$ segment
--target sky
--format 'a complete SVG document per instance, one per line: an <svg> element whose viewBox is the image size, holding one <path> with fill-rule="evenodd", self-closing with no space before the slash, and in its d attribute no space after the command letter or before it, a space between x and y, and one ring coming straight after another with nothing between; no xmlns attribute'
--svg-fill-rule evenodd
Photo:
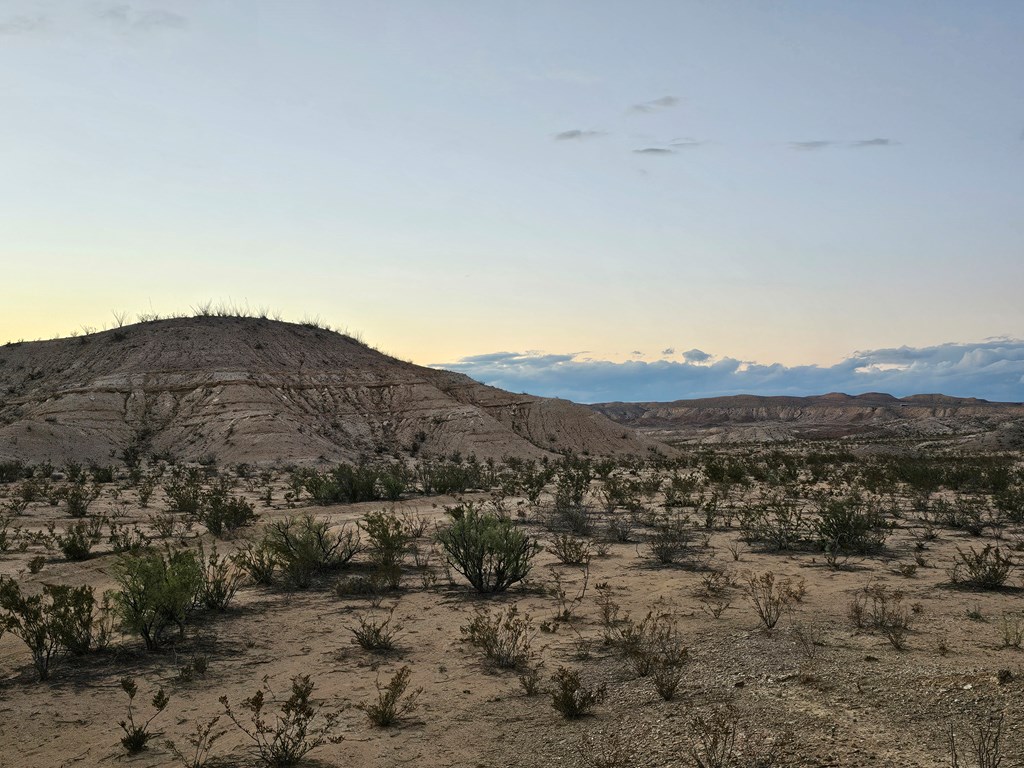
<svg viewBox="0 0 1024 768"><path fill-rule="evenodd" d="M48 338L112 324L114 312L171 314L210 301L269 308L289 318L320 317L405 360L447 367L510 389L588 401L671 399L732 393L809 394L831 391L933 392L1021 401L1024 391L1024 3L947 0L578 2L161 0L157 2L0 0L0 340Z"/></svg>

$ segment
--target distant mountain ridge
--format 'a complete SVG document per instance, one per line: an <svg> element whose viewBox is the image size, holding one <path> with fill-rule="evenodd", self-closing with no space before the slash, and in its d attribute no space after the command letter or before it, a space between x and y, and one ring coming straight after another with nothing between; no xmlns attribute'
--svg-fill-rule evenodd
<svg viewBox="0 0 1024 768"><path fill-rule="evenodd" d="M251 317L196 317L152 321L74 338L8 344L0 348L0 457L32 461L105 461L131 446L188 460L212 457L225 462L279 463L354 460L363 455L476 455L480 458L514 456L538 458L566 451L600 454L644 454L658 445L584 407L567 401L514 394L478 383L462 374L421 367L389 357L351 338L321 328Z"/></svg>
<svg viewBox="0 0 1024 768"><path fill-rule="evenodd" d="M997 448L1024 446L1024 403L1002 403L973 398L962 398L936 394L922 394L899 398L883 393L848 394L831 393L811 397L742 395L666 402L625 403L621 402L592 404L591 409L623 425L638 429L653 438L679 444L692 443L769 442L803 439L958 439Z"/></svg>

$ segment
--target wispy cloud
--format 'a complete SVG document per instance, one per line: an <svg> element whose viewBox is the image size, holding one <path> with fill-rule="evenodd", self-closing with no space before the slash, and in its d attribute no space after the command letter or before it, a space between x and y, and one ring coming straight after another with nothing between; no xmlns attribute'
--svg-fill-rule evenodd
<svg viewBox="0 0 1024 768"><path fill-rule="evenodd" d="M807 141L791 142L789 145L791 149L802 151L810 151L819 150L834 146L835 142L824 140L814 140L812 141Z"/></svg>
<svg viewBox="0 0 1024 768"><path fill-rule="evenodd" d="M887 147L896 145L898 143L886 138L874 138L872 139L861 140L850 143L850 146L854 148Z"/></svg>
<svg viewBox="0 0 1024 768"><path fill-rule="evenodd" d="M47 26L48 20L46 16L42 14L35 15L21 15L9 17L0 21L0 35L14 35L30 33L42 29Z"/></svg>
<svg viewBox="0 0 1024 768"><path fill-rule="evenodd" d="M143 31L152 31L166 29L180 30L188 27L188 21L186 17L178 13L158 8L138 9L128 4L116 4L99 8L96 12L96 17L101 20L121 29Z"/></svg>
<svg viewBox="0 0 1024 768"><path fill-rule="evenodd" d="M704 146L706 142L697 140L692 138L682 138L678 139L673 139L669 145L675 148L686 149Z"/></svg>
<svg viewBox="0 0 1024 768"><path fill-rule="evenodd" d="M652 155L670 155L675 154L673 150L665 148L651 147L646 147L648 148L634 149L633 152L637 154Z"/></svg>
<svg viewBox="0 0 1024 768"><path fill-rule="evenodd" d="M921 348L902 347L857 352L833 366L762 364L726 357L717 358L697 348L683 353L683 362L668 360L614 362L581 358L580 354L498 353L471 357L437 367L460 371L480 381L517 392L563 397L580 402L625 401L659 401L738 394L783 395L810 395L838 391L854 394L875 391L901 396L928 393L1016 402L1024 400L1024 340L1004 339L965 344L953 343Z"/></svg>
<svg viewBox="0 0 1024 768"><path fill-rule="evenodd" d="M634 113L647 114L656 112L673 107L680 103L680 99L675 96L667 95L657 99L633 105L630 111Z"/></svg>
<svg viewBox="0 0 1024 768"><path fill-rule="evenodd" d="M789 148L799 151L812 151L833 148L840 148L844 147L858 149L896 146L899 142L886 138L873 138L853 141L820 140L789 142Z"/></svg>
<svg viewBox="0 0 1024 768"><path fill-rule="evenodd" d="M572 129L555 134L553 138L559 141L579 141L603 137L607 135L605 132L593 130Z"/></svg>

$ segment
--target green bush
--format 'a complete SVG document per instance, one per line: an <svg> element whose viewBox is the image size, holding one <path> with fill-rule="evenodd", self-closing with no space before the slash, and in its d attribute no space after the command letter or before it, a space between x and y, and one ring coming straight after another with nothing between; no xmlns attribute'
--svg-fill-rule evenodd
<svg viewBox="0 0 1024 768"><path fill-rule="evenodd" d="M165 641L167 630L177 628L178 637L182 638L187 617L196 606L204 587L203 567L195 553L188 550L173 551L168 549L166 554L150 553L121 557L112 568L112 573L120 588L113 596L115 610L125 629L139 633L149 651L157 650Z"/></svg>
<svg viewBox="0 0 1024 768"><path fill-rule="evenodd" d="M94 643L94 613L95 599L91 586L73 587L61 585L44 585L41 595L24 595L15 579L0 576L0 636L5 631L19 637L29 648L39 680L48 680L51 662L56 657L68 652L81 653L87 651Z"/></svg>
<svg viewBox="0 0 1024 768"><path fill-rule="evenodd" d="M53 523L48 524L48 531L50 539L61 551L68 561L83 561L90 557L92 547L101 540L101 528L102 520L98 518L93 518L88 521L80 520L70 526L62 533L57 533Z"/></svg>
<svg viewBox="0 0 1024 768"><path fill-rule="evenodd" d="M211 534L218 538L234 533L240 528L252 525L257 518L253 505L241 497L235 497L230 495L224 485L211 490L203 495L197 518L208 530Z"/></svg>
<svg viewBox="0 0 1024 768"><path fill-rule="evenodd" d="M888 527L883 517L878 511L869 509L862 503L854 499L839 500L831 499L820 502L818 519L815 524L815 531L819 544L823 550L834 555L847 553L864 554L875 552L883 548Z"/></svg>
<svg viewBox="0 0 1024 768"><path fill-rule="evenodd" d="M359 530L346 526L337 532L332 532L330 521L305 514L270 523L265 529L263 544L279 564L287 582L291 587L302 589L309 587L316 576L341 567L360 551Z"/></svg>
<svg viewBox="0 0 1024 768"><path fill-rule="evenodd" d="M482 511L471 503L448 509L453 519L452 524L438 531L436 535L449 565L465 577L478 592L486 593L502 592L528 575L533 558L539 550L537 543L517 528L509 519Z"/></svg>
<svg viewBox="0 0 1024 768"><path fill-rule="evenodd" d="M359 524L360 528L369 538L370 558L380 579L392 589L396 589L400 584L401 570L412 537L406 524L392 511L381 510L367 513Z"/></svg>

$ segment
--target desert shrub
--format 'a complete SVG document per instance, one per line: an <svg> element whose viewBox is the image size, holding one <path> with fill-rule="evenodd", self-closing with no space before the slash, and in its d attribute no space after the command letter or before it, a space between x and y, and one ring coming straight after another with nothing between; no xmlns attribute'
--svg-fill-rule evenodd
<svg viewBox="0 0 1024 768"><path fill-rule="evenodd" d="M906 638L910 631L912 620L911 610L903 606L903 592L880 583L870 583L857 594L848 609L848 616L857 628L869 628L879 631L898 651L906 647Z"/></svg>
<svg viewBox="0 0 1024 768"><path fill-rule="evenodd" d="M169 481L162 486L168 501L168 512L179 513L194 518L199 517L202 509L204 491L201 473L196 469L178 470L174 471Z"/></svg>
<svg viewBox="0 0 1024 768"><path fill-rule="evenodd" d="M411 535L407 525L392 511L382 510L368 513L358 525L369 540L370 558L380 579L391 589L396 589L400 585L401 570L411 539Z"/></svg>
<svg viewBox="0 0 1024 768"><path fill-rule="evenodd" d="M332 533L330 522L327 518L320 519L308 514L291 517L268 524L265 529L263 543L278 562L287 583L294 588L303 589L310 586L314 577L343 566L360 550L360 539L358 530L345 525L340 531Z"/></svg>
<svg viewBox="0 0 1024 768"><path fill-rule="evenodd" d="M999 768L1003 765L1004 754L1002 740L1004 733L1004 716L1000 715L989 722L984 722L977 725L973 734L969 734L968 739L970 743L966 753L958 746L954 728L951 724L948 733L948 745L951 768Z"/></svg>
<svg viewBox="0 0 1024 768"><path fill-rule="evenodd" d="M201 566L202 582L199 593L198 600L205 608L221 612L225 611L236 593L241 580L241 572L229 556L219 556L215 544L207 555L204 548L200 547L198 559Z"/></svg>
<svg viewBox="0 0 1024 768"><path fill-rule="evenodd" d="M240 528L253 525L257 518L253 505L241 497L232 496L223 484L203 494L200 506L195 516L213 536L220 538L233 533Z"/></svg>
<svg viewBox="0 0 1024 768"><path fill-rule="evenodd" d="M85 517L91 504L95 501L99 494L95 487L89 487L83 482L74 482L67 487L62 494L70 517L77 518Z"/></svg>
<svg viewBox="0 0 1024 768"><path fill-rule="evenodd" d="M50 540L60 549L65 558L71 561L80 561L90 558L92 547L101 540L101 531L102 521L99 517L88 520L80 520L71 525L62 533L57 533L53 523L48 524L48 532Z"/></svg>
<svg viewBox="0 0 1024 768"><path fill-rule="evenodd" d="M584 501L593 475L589 462L568 456L559 467L555 480L554 503L554 512L556 519L575 533L582 535L590 532L591 523L589 511L585 506Z"/></svg>
<svg viewBox="0 0 1024 768"><path fill-rule="evenodd" d="M485 593L501 592L528 576L532 560L539 548L535 541L521 531L508 519L484 512L471 503L448 509L454 521L437 532L436 537L444 552L448 565L463 575L478 592Z"/></svg>
<svg viewBox="0 0 1024 768"><path fill-rule="evenodd" d="M1015 564L1010 558L1002 553L999 547L986 544L980 552L971 547L970 551L966 553L959 549L949 574L951 582L955 584L963 584L980 589L997 589L1004 586Z"/></svg>
<svg viewBox="0 0 1024 768"><path fill-rule="evenodd" d="M696 714L691 718L688 738L690 755L696 768L728 768L734 765L736 756L735 745L738 728L738 721L734 711L729 708L724 708ZM761 764L772 765L773 761Z"/></svg>
<svg viewBox="0 0 1024 768"><path fill-rule="evenodd" d="M185 622L189 613L196 605L202 592L204 583L203 567L196 555L188 550L173 551L168 549L166 554L156 553L124 556L112 566L112 573L120 588L114 595L114 606L124 628L140 634L148 651L156 650L165 642L168 629L177 628L179 638L184 637Z"/></svg>
<svg viewBox="0 0 1024 768"><path fill-rule="evenodd" d="M551 545L551 550L561 563L575 565L589 563L593 556L593 552L590 545L586 540L578 538L570 534L561 534L555 536Z"/></svg>
<svg viewBox="0 0 1024 768"><path fill-rule="evenodd" d="M112 520L109 524L109 530L108 541L115 553L136 553L147 546L151 540L141 529L138 524L134 524L130 527L126 525L122 525Z"/></svg>
<svg viewBox="0 0 1024 768"><path fill-rule="evenodd" d="M818 518L814 526L819 545L827 553L834 555L841 553L867 554L880 550L884 545L888 526L882 516L877 510L869 509L864 503L854 499L827 499L819 503Z"/></svg>
<svg viewBox="0 0 1024 768"><path fill-rule="evenodd" d="M255 584L267 586L273 583L277 568L279 563L275 554L265 541L254 544L250 543L243 549L238 551L233 557L233 561L242 571L246 573Z"/></svg>
<svg viewBox="0 0 1024 768"><path fill-rule="evenodd" d="M650 674L654 664L653 652L651 646L651 636L660 616L650 612L641 621L637 622L627 617L615 627L617 634L617 643L623 658L637 677L645 677Z"/></svg>
<svg viewBox="0 0 1024 768"><path fill-rule="evenodd" d="M94 610L95 600L92 588L87 586L44 585L41 594L25 595L14 579L0 576L0 635L7 631L23 640L30 652L40 681L48 679L52 660L66 652L83 653L93 645Z"/></svg>
<svg viewBox="0 0 1024 768"><path fill-rule="evenodd" d="M388 586L377 572L369 575L356 574L339 577L335 582L333 588L335 593L339 598L356 597L365 597L370 598L375 607L383 598Z"/></svg>
<svg viewBox="0 0 1024 768"><path fill-rule="evenodd" d="M1024 643L1024 618L1018 616L1003 614L1001 621L1002 646L1020 649Z"/></svg>
<svg viewBox="0 0 1024 768"><path fill-rule="evenodd" d="M417 707L417 700L423 689L419 688L409 691L411 671L408 666L403 666L391 679L385 686L381 686L379 678L376 680L377 700L373 702L356 704L357 708L366 714L371 723L379 727L388 727L395 724L404 716L412 712Z"/></svg>
<svg viewBox="0 0 1024 768"><path fill-rule="evenodd" d="M120 680L120 687L127 693L129 700L126 719L118 722L125 734L121 739L121 743L128 755L134 755L148 749L148 742L159 734L149 731L149 726L152 722L166 707L169 702L169 697L161 687L151 701L154 712L147 720L137 723L134 718L133 705L138 689L134 677L126 676Z"/></svg>
<svg viewBox="0 0 1024 768"><path fill-rule="evenodd" d="M672 700L683 678L683 668L688 656L688 651L683 642L676 623L671 617L663 616L652 628L648 651L652 659L651 679L658 694L666 701Z"/></svg>
<svg viewBox="0 0 1024 768"><path fill-rule="evenodd" d="M332 470L326 472L306 471L302 477L302 485L310 494L316 503L325 505L336 504L347 504L385 499L398 500L407 488L409 480L406 468L398 462L384 466L375 466L364 462L356 465L340 464Z"/></svg>
<svg viewBox="0 0 1024 768"><path fill-rule="evenodd" d="M802 596L799 592L794 590L794 584L790 579L784 579L777 582L773 572L768 571L760 575L751 574L746 577L746 591L764 627L769 630L775 627L782 613Z"/></svg>
<svg viewBox="0 0 1024 768"><path fill-rule="evenodd" d="M89 470L91 477L94 483L99 484L108 484L114 482L114 467L109 465L104 466L96 464L91 464Z"/></svg>
<svg viewBox="0 0 1024 768"><path fill-rule="evenodd" d="M758 502L740 512L740 528L743 539L750 543L761 543L771 549L786 550L797 548L805 543L810 529L809 523L799 505L795 500L778 495L764 497Z"/></svg>
<svg viewBox="0 0 1024 768"><path fill-rule="evenodd" d="M647 547L650 553L658 563L665 565L676 564L685 557L690 547L692 533L690 529L688 516L680 513L658 515L653 522L653 530L647 540Z"/></svg>
<svg viewBox="0 0 1024 768"><path fill-rule="evenodd" d="M197 721L195 731L187 738L190 748L187 752L182 751L173 740L168 739L163 742L165 747L187 768L205 768L209 763L209 756L214 744L228 732L223 729L215 730L221 716L216 716L205 722Z"/></svg>
<svg viewBox="0 0 1024 768"><path fill-rule="evenodd" d="M478 609L468 625L460 628L461 632L470 643L482 651L486 659L501 668L509 669L523 666L532 658L531 645L534 632L530 614L520 614L516 605L512 604L506 610L493 613Z"/></svg>
<svg viewBox="0 0 1024 768"><path fill-rule="evenodd" d="M338 743L342 738L329 736L339 717L337 713L322 713L322 705L311 700L315 685L308 675L299 675L292 679L290 697L282 703L280 712L272 715L265 711L268 701L263 688L242 702L243 714L232 709L226 695L219 699L228 717L252 742L260 764L269 768L283 768L296 765L310 752L326 743Z"/></svg>
<svg viewBox="0 0 1024 768"><path fill-rule="evenodd" d="M560 667L551 677L552 688L551 693L553 706L565 719L575 719L588 714L605 698L606 689L603 685L596 688L591 688L584 685L579 672L564 667Z"/></svg>
<svg viewBox="0 0 1024 768"><path fill-rule="evenodd" d="M981 500L973 497L957 496L952 503L940 498L935 501L930 511L941 524L951 528L965 531L973 536L980 536L984 533L985 523L982 516L984 506Z"/></svg>
<svg viewBox="0 0 1024 768"><path fill-rule="evenodd" d="M0 484L7 484L21 480L30 476L32 470L21 461L13 460L0 462Z"/></svg>
<svg viewBox="0 0 1024 768"><path fill-rule="evenodd" d="M365 615L361 614L356 616L357 626L349 629L354 636L352 641L364 649L372 652L381 653L393 650L402 627L391 623L394 616L394 607L385 616Z"/></svg>

